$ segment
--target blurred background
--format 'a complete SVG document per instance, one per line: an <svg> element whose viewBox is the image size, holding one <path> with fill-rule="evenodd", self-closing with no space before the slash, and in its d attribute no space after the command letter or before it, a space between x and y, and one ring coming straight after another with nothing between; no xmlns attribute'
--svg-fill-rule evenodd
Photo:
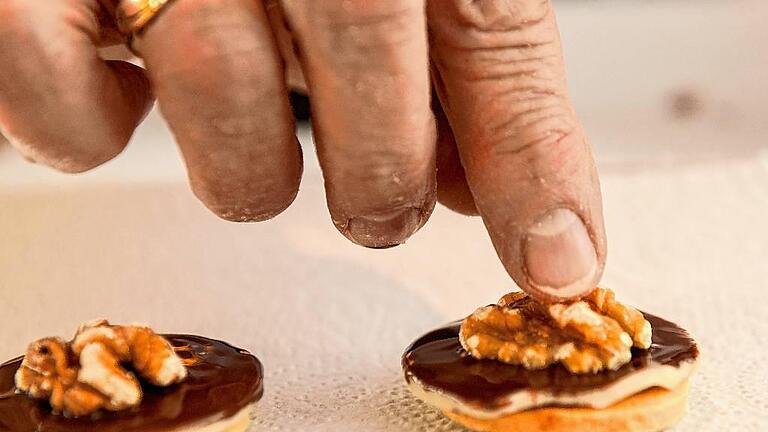
<svg viewBox="0 0 768 432"><path fill-rule="evenodd" d="M27 163L7 146L0 144L0 316L5 317L0 335L0 359L17 355L29 340L47 334L69 334L81 321L104 316L116 321L145 321L162 330L200 333L225 339L256 352L268 365L267 395L255 430L300 430L310 422L316 430L337 430L365 424L367 430L460 430L408 397L400 384L398 356L403 348L420 333L495 300L514 286L497 260L480 220L461 217L439 207L426 227L400 248L372 252L352 245L335 231L325 208L321 178L313 152L309 126L303 122L298 132L305 149L306 171L297 203L275 220L257 225L236 225L216 219L188 191L182 162L161 117L155 111L142 126L123 155L90 173L70 177ZM618 0L586 1L556 1L573 99L591 140L602 176L610 250L605 282L629 302L684 324L700 340L705 358L695 383L690 413L678 430L768 430L768 373L765 368L768 294L768 91L768 3L764 0Z"/></svg>

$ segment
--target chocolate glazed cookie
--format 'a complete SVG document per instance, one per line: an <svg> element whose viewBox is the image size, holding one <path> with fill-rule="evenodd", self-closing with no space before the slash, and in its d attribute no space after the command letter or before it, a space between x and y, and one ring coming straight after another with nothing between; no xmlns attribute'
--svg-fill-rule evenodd
<svg viewBox="0 0 768 432"><path fill-rule="evenodd" d="M598 288L593 294L579 301L559 304L538 304L522 293L512 293L502 298L498 304L479 308L467 319L449 324L424 335L407 348L402 359L404 375L409 388L416 397L442 411L445 415L474 430L492 432L526 431L531 432L651 432L663 430L678 422L686 412L690 376L695 370L699 353L696 343L684 329L669 321L615 302L612 291ZM578 359L597 360L582 364Z"/></svg>
<svg viewBox="0 0 768 432"><path fill-rule="evenodd" d="M112 412L101 411L89 417L72 418L52 412L48 403L17 393L14 382L14 376L21 364L22 358L14 359L0 366L0 430L11 432L58 432L81 431L125 432L206 431L245 431L250 421L250 412L263 393L263 369L258 359L246 351L234 347L226 343L198 336L186 335L164 335L187 366L188 376L183 382L166 388L143 385L143 399L139 407L126 411Z"/></svg>
<svg viewBox="0 0 768 432"><path fill-rule="evenodd" d="M558 396L583 394L606 388L631 375L640 373L659 366L678 368L695 361L698 356L697 345L684 330L675 324L650 314L643 314L653 327L653 344L649 350L633 350L633 360L616 371L579 375L573 374L560 365L540 370L528 370L522 367L489 360L478 360L465 354L457 338L461 322L455 322L433 331L418 339L407 349L402 361L406 380L409 384L417 382L426 388L450 395L456 399L479 408L493 410L504 407L507 403L505 399L510 393L531 390Z"/></svg>

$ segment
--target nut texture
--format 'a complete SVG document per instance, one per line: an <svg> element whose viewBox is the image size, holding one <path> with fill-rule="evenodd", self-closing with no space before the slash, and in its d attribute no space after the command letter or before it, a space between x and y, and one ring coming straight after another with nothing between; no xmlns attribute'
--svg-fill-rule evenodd
<svg viewBox="0 0 768 432"><path fill-rule="evenodd" d="M547 305L538 303L526 294L521 292L507 294L496 304L479 308L463 322L459 335L462 346L474 357L480 359L491 359L522 366L528 369L541 369L559 362L573 373L595 373L605 369L616 370L631 360L631 347L646 349L651 346L651 326L639 311L617 302L612 290L597 288L588 296L580 301Z"/></svg>
<svg viewBox="0 0 768 432"><path fill-rule="evenodd" d="M75 417L89 415L101 409L116 411L127 409L139 405L142 398L141 384L134 374L123 368L123 364L130 364L132 370L147 382L157 386L166 386L182 381L187 375L186 368L169 343L161 336L144 326L112 326L104 319L81 325L72 341L68 342L58 338L44 338L30 344L23 361L15 376L16 387L35 399L48 399L53 410Z"/></svg>

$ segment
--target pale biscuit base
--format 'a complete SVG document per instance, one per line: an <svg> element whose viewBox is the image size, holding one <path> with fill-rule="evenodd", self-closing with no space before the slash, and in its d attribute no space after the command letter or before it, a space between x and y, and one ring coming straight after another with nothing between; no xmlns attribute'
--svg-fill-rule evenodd
<svg viewBox="0 0 768 432"><path fill-rule="evenodd" d="M239 412L233 416L202 426L186 426L172 430L176 432L247 432L250 426L252 417L255 413L256 404L252 404Z"/></svg>
<svg viewBox="0 0 768 432"><path fill-rule="evenodd" d="M685 382L673 390L654 388L646 390L604 409L580 408L565 408L555 407L534 409L492 419L479 419L449 411L443 413L455 421L475 431L491 432L658 432L670 427L678 422L686 413L689 388L688 380Z"/></svg>

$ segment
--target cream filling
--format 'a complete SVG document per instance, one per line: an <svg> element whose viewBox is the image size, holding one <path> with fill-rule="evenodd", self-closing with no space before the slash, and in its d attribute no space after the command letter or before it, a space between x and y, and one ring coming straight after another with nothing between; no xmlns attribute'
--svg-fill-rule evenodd
<svg viewBox="0 0 768 432"><path fill-rule="evenodd" d="M672 390L687 380L697 367L697 361L688 361L677 366L661 365L651 366L629 374L604 387L574 394L556 394L530 389L524 389L512 392L505 397L500 407L491 409L475 406L467 403L459 398L435 388L424 385L415 377L411 377L408 387L417 398L443 411L453 412L479 419L494 419L522 411L545 406L572 406L587 407L599 409L608 407L641 391L654 387L660 387Z"/></svg>
<svg viewBox="0 0 768 432"><path fill-rule="evenodd" d="M175 429L176 431L191 432L246 432L250 426L251 418L255 410L255 403L244 408L234 415L223 419L216 420L212 422L206 422L205 424L185 426Z"/></svg>

